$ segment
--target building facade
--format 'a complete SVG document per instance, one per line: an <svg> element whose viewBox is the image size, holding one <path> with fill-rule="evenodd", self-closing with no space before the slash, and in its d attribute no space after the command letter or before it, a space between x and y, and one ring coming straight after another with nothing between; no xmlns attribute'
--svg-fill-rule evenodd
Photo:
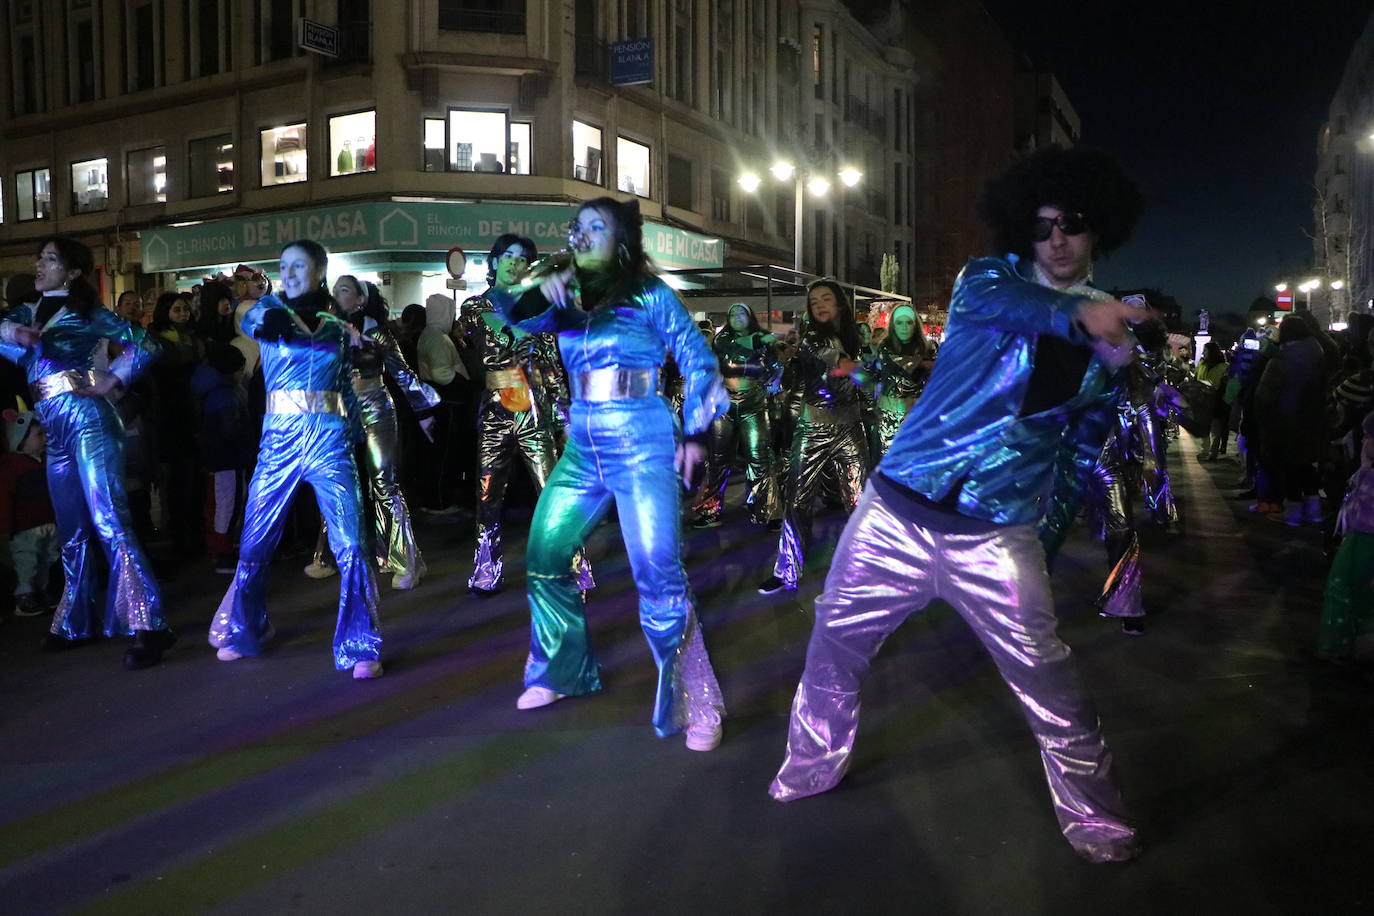
<svg viewBox="0 0 1374 916"><path fill-rule="evenodd" d="M0 71L10 76L0 133L0 276L30 270L36 241L54 232L81 237L96 253L107 302L123 289L178 286L239 262L271 263L283 243L301 235L317 238L339 257L330 270L376 276L396 308L445 287L444 258L451 247L466 249L474 282L486 274L480 257L500 231L522 230L547 251L560 245L574 202L604 194L639 198L652 252L665 268L793 261L793 186L766 182L751 196L736 179L786 157L821 178L848 166L864 173L858 186L803 200L801 254L806 269L875 285L883 252L895 252L909 278L913 239L910 211L916 77L910 54L887 44L834 0L255 0L2 0L7 39L0 46ZM336 51L333 58L302 49L303 39ZM306 31L311 21L338 31Z"/></svg>

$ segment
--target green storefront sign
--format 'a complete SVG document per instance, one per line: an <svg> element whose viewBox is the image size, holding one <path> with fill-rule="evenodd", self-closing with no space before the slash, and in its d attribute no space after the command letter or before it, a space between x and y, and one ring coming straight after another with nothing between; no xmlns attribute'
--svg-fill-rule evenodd
<svg viewBox="0 0 1374 916"><path fill-rule="evenodd" d="M423 201L385 201L284 212L266 216L214 220L192 225L144 230L141 234L142 266L149 273L276 259L283 245L298 238L314 238L332 252L433 251L436 265L441 264L448 249L460 246L470 254L483 254L498 235L509 231L531 237L543 252L566 246L566 226L576 210L573 205ZM723 241L647 221L644 226L645 249L664 268L706 268L723 266Z"/></svg>

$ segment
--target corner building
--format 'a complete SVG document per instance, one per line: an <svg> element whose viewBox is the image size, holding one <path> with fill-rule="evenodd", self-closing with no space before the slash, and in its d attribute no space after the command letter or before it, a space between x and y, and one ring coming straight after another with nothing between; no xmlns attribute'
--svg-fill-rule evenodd
<svg viewBox="0 0 1374 916"><path fill-rule="evenodd" d="M804 199L802 255L805 269L875 286L883 252L897 254L904 286L911 269L913 231L901 214L910 189L915 73L910 53L890 46L834 0L397 0L0 0L7 39L0 41L0 68L8 77L0 123L0 278L30 270L36 240L55 232L81 237L95 251L106 302L124 290L183 285L240 262L274 263L282 243L298 236L317 237L337 256L331 271L376 276L396 309L445 288L444 257L453 246L467 250L471 283L485 277L481 258L500 231L522 231L547 251L559 246L575 202L605 193L640 197L652 254L667 268L793 261L793 186L768 181L753 195L740 188L737 177L787 157L821 176L849 166L864 172L859 185ZM310 21L336 29L313 38L339 52L332 58L301 48ZM648 82L614 87L613 77Z"/></svg>

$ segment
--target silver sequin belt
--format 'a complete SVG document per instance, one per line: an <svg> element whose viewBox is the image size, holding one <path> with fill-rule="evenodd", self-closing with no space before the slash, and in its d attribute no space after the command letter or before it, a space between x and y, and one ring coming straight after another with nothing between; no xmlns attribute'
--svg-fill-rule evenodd
<svg viewBox="0 0 1374 916"><path fill-rule="evenodd" d="M570 373L569 377L572 399L595 402L647 397L658 393L658 369L634 369L604 368L578 373Z"/></svg>
<svg viewBox="0 0 1374 916"><path fill-rule="evenodd" d="M31 383L30 387L35 403L94 384L96 375L91 371L71 369L49 374L39 378Z"/></svg>
<svg viewBox="0 0 1374 916"><path fill-rule="evenodd" d="M275 390L267 392L266 407L266 414L330 414L346 417L347 411L342 395L337 392L329 391L293 390Z"/></svg>
<svg viewBox="0 0 1374 916"><path fill-rule="evenodd" d="M505 369L485 372L485 385L488 390L495 390L511 388L523 388L527 385L523 372L519 369Z"/></svg>

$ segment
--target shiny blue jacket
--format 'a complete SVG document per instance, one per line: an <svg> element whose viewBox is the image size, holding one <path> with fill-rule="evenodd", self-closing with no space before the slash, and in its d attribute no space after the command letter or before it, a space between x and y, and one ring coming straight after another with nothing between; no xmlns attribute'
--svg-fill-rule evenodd
<svg viewBox="0 0 1374 916"><path fill-rule="evenodd" d="M1090 343L1074 319L1082 297L1035 284L1018 274L1015 256L973 259L960 273L952 294L945 340L928 382L878 469L884 476L938 503L951 499L961 515L1000 524L1033 524L1049 509L1057 471L1061 486L1081 487L1112 428L1123 377L1094 356L1076 395L1064 403L1028 416L1019 415L1030 381L1039 334L1052 335L1077 343Z"/></svg>
<svg viewBox="0 0 1374 916"><path fill-rule="evenodd" d="M261 298L243 317L241 325L244 334L258 339L265 390L299 390L340 393L348 413L348 419L331 414L310 414L307 422L298 415L267 414L264 419L264 429L296 430L302 423L324 426L347 426L350 437L358 440L362 434L362 413L354 388L349 350L352 345L351 325L321 309L322 319L313 333L295 311L275 296L269 295ZM284 313L290 329L278 340L259 339L258 334L271 311Z"/></svg>
<svg viewBox="0 0 1374 916"><path fill-rule="evenodd" d="M675 293L659 278L649 279L633 296L599 305L588 312L577 306L548 307L533 316L511 323L527 333L556 332L563 363L570 376L595 369L617 367L624 369L662 369L666 353L671 353L685 381L683 427L688 436L707 431L715 417L728 410L728 402L715 356ZM531 308L531 295L525 295L516 306L508 301L493 302L508 322L520 316L521 311ZM536 307L542 302L542 295L534 300Z"/></svg>
<svg viewBox="0 0 1374 916"><path fill-rule="evenodd" d="M126 386L149 366L160 351L158 344L144 329L132 326L103 306L93 308L87 320L60 308L44 327L39 343L31 349L14 343L9 329L33 323L38 305L20 305L0 325L0 354L22 367L30 383L47 375L67 370L90 370L94 368L97 346L103 338L124 346L121 354L110 363L109 371Z"/></svg>

